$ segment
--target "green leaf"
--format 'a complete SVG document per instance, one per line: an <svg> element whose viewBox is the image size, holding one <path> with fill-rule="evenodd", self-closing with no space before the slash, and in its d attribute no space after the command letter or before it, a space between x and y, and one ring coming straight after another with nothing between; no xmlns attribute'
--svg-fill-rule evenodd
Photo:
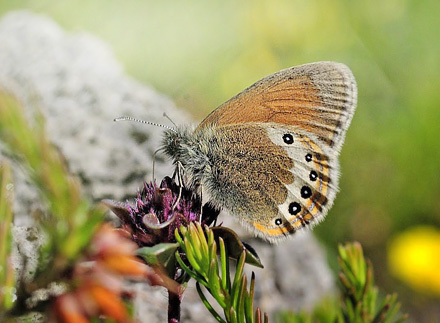
<svg viewBox="0 0 440 323"><path fill-rule="evenodd" d="M255 280L255 274L253 271L251 277L249 293L246 292L245 301L245 314L246 322L248 323L252 323L253 315L253 300L254 296Z"/></svg>
<svg viewBox="0 0 440 323"><path fill-rule="evenodd" d="M159 266L165 269L169 277L173 278L174 274L176 259L175 255L176 251L179 246L179 243L162 243L156 245L152 247L146 247L140 248L136 251L137 255L141 257L148 265L153 266Z"/></svg>
<svg viewBox="0 0 440 323"><path fill-rule="evenodd" d="M247 290L247 280L243 272L244 267L249 251L238 239L232 230L222 228L216 231L222 233L216 237L211 228L205 227L202 232L200 224L192 224L186 228L180 227L180 233L176 233L176 238L186 257L192 268L184 263L176 250L176 259L183 270L189 275L197 280L198 291L203 302L210 312L215 316L218 321L224 322L217 317L218 313L214 313L211 305L207 300L200 288L200 284L204 286L222 308L227 322L247 323L253 323L253 300L255 281L254 273L252 276L249 293ZM230 265L228 256L231 249L227 247L225 242L224 237L238 246L239 255L234 278L231 284L229 265ZM199 260L194 267L195 256L196 253L201 256ZM207 269L203 268L206 261L210 261ZM217 254L217 243L219 246L220 252ZM198 248L197 252L193 249ZM238 244L234 240L240 242Z"/></svg>
<svg viewBox="0 0 440 323"><path fill-rule="evenodd" d="M206 243L206 239L205 239L203 231L200 233L198 229L199 225L191 223L190 226L192 230L187 236L187 242L185 242L185 245L187 253L192 255L196 264L202 268L203 268L205 273L208 265L208 261L204 261L202 253L207 250Z"/></svg>
<svg viewBox="0 0 440 323"><path fill-rule="evenodd" d="M209 289L214 297L222 308L224 308L227 306L225 302L225 296L222 292L222 290L220 284L220 279L218 275L218 265L216 261L216 259L212 259L208 277Z"/></svg>
<svg viewBox="0 0 440 323"><path fill-rule="evenodd" d="M227 249L229 257L237 260L240 257L243 250L246 252L245 262L249 264L260 268L264 268L255 250L248 245L243 243L239 238L237 234L232 230L228 228L224 227L212 227L211 229L214 235L215 240L218 242L219 238L222 238Z"/></svg>
<svg viewBox="0 0 440 323"><path fill-rule="evenodd" d="M229 290L231 286L229 272L229 260L227 250L225 247L223 239L219 236L220 254L220 261L221 269L222 277L221 275L222 289L225 290Z"/></svg>
<svg viewBox="0 0 440 323"><path fill-rule="evenodd" d="M202 291L199 283L197 281L196 285L196 288L199 295L202 301L206 307L213 316L217 321L223 323L227 323L226 321L221 318L221 317L215 310L209 302Z"/></svg>
<svg viewBox="0 0 440 323"><path fill-rule="evenodd" d="M196 271L202 275L202 276L206 277L206 273L207 274L205 270L202 270L201 264L203 264L203 261L199 262L199 259L196 259L195 256L190 240L185 239L184 242L184 246L185 244L184 250L186 254L186 256L190 264L194 269ZM205 262L208 260L204 258Z"/></svg>
<svg viewBox="0 0 440 323"><path fill-rule="evenodd" d="M355 242L344 246L339 246L339 262L341 267L341 271L339 275L344 296L343 316L347 318L351 321L374 322L384 322L397 314L397 312L394 308L396 300L395 296L387 296L377 312L376 307L378 291L374 284L372 264L364 258L362 248L360 244Z"/></svg>
<svg viewBox="0 0 440 323"><path fill-rule="evenodd" d="M40 262L36 276L41 275L47 278L57 271L62 271L63 266L70 264L80 253L92 237L95 228L90 229L90 224L103 221L104 216L95 212L89 212L89 202L82 197L79 179L69 173L62 155L50 141L46 134L45 124L43 115L37 111L34 115L34 121L31 125L22 107L15 98L0 91L0 137L6 145L12 156L28 169L30 178L37 187L41 197L48 210L46 216L38 218L40 226L46 233L46 245L40 250L42 258L57 259L56 266L52 266L52 261Z"/></svg>
<svg viewBox="0 0 440 323"><path fill-rule="evenodd" d="M13 210L12 212L13 194L13 186L10 166L5 162L1 162L0 165L0 290L0 313L11 308L13 305L15 278L15 273L12 265L11 256L12 236Z"/></svg>
<svg viewBox="0 0 440 323"><path fill-rule="evenodd" d="M237 303L238 305L242 279L244 278L243 274L245 259L245 251L243 251L241 256L238 261L234 278L232 285L231 298L232 302L232 306L233 308L237 308Z"/></svg>
<svg viewBox="0 0 440 323"><path fill-rule="evenodd" d="M398 316L400 304L397 302L397 295L388 295L378 308L377 303L378 289L374 284L372 264L364 257L361 245L358 243L353 243L338 246L340 270L339 274L341 293L343 297L340 301L335 298L326 300L319 305L310 313L303 312L299 313L285 312L280 313L277 317L277 322L282 323L318 322L329 323L358 322L371 322L377 323L400 322L406 319L406 315Z"/></svg>
<svg viewBox="0 0 440 323"><path fill-rule="evenodd" d="M246 275L243 275L240 286L239 290L239 294L237 306L237 310L238 314L237 317L239 322L241 323L245 323L245 300L247 289L246 291L247 285L247 279Z"/></svg>
<svg viewBox="0 0 440 323"><path fill-rule="evenodd" d="M207 288L209 288L208 284L204 277L200 275L196 272L194 271L184 263L179 254L178 251L176 251L175 256L178 263L181 268L192 278L199 282Z"/></svg>

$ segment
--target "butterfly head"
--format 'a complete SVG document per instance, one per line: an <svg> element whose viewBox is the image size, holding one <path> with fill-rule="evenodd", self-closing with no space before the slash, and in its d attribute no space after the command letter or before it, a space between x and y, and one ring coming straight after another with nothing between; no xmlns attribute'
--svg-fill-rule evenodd
<svg viewBox="0 0 440 323"><path fill-rule="evenodd" d="M164 151L173 161L176 165L178 163L182 165L185 171L185 175L189 180L187 184L190 185L195 182L200 182L203 176L209 167L209 160L208 156L211 148L206 137L207 137L207 131L202 131L194 132L192 128L188 127L178 127L180 128L165 131L162 146Z"/></svg>
<svg viewBox="0 0 440 323"><path fill-rule="evenodd" d="M191 132L186 128L177 128L175 129L166 130L164 133L162 144L163 149L166 155L170 156L174 160L180 160L180 156L185 155L185 147L189 144L191 136Z"/></svg>

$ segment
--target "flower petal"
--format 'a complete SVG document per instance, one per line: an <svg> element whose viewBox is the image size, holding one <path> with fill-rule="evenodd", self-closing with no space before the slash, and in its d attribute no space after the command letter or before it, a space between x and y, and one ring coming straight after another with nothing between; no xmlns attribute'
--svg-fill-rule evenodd
<svg viewBox="0 0 440 323"><path fill-rule="evenodd" d="M90 287L90 291L97 303L98 303L102 313L110 318L112 318L119 322L128 322L129 320L128 313L123 303L118 295L107 289L99 285L95 285Z"/></svg>
<svg viewBox="0 0 440 323"><path fill-rule="evenodd" d="M138 261L135 257L121 256L108 256L103 259L103 264L111 270L123 275L127 275L144 277L148 273L149 269L146 265Z"/></svg>
<svg viewBox="0 0 440 323"><path fill-rule="evenodd" d="M70 323L88 323L89 321L82 312L81 307L77 300L73 295L69 293L70 294L65 294L57 298L55 305L56 312L58 317L61 322Z"/></svg>

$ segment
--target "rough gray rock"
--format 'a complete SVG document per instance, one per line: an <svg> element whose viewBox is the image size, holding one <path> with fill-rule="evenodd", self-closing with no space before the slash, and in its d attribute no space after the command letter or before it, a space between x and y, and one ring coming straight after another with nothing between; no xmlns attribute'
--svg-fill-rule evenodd
<svg viewBox="0 0 440 323"><path fill-rule="evenodd" d="M86 193L94 199L101 199L105 197L125 197L131 195L137 188L142 179L152 179L152 154L160 146L162 128L127 122L114 123L113 119L122 115L128 115L160 123L169 122L163 116L164 112L178 120L188 120L187 115L178 110L169 99L150 88L142 85L125 75L121 66L115 59L109 47L97 38L86 34L70 34L63 31L50 19L27 12L15 12L9 14L2 19L0 26L0 86L13 93L29 108L37 106L46 116L48 133L54 142L65 156L71 171L82 178ZM156 167L157 177L171 172L169 166L161 159L157 159Z"/></svg>
<svg viewBox="0 0 440 323"><path fill-rule="evenodd" d="M189 117L164 96L128 77L114 57L109 47L97 38L87 34L67 33L48 18L28 12L21 11L8 14L0 20L0 87L16 95L31 114L35 106L42 110L47 119L47 128L51 139L59 148L67 160L71 172L81 177L86 195L97 201L104 198L120 200L132 197L144 179L152 178L152 155L160 145L162 129L133 123L113 123L113 118L123 115L133 116L160 123L168 123L163 116L164 112L180 122L188 121ZM301 234L277 246L271 246L264 242L254 239L243 232L244 236L258 252L266 269L255 269L257 277L256 303L266 310L311 308L321 297L333 291L333 279L326 263L324 252L310 233ZM145 322L165 322L167 301L165 291L136 284L139 295L136 302L139 321ZM15 174L17 197L15 206L16 226L30 225L29 215L34 207L39 207L35 189L28 185L25 174L16 169ZM183 322L215 322L197 298L194 286L190 284L183 301L182 316ZM171 165L159 157L156 164L156 179L171 174ZM236 222L226 217L225 222L237 228ZM15 237L24 246L26 237ZM22 233L27 230L15 230Z"/></svg>

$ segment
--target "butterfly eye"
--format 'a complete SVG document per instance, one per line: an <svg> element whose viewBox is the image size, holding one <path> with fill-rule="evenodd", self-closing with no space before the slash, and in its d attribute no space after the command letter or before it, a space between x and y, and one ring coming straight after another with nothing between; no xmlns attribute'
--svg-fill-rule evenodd
<svg viewBox="0 0 440 323"><path fill-rule="evenodd" d="M293 136L290 134L284 134L283 137L283 139L285 143L290 145L291 144L294 142Z"/></svg>
<svg viewBox="0 0 440 323"><path fill-rule="evenodd" d="M312 155L310 154L306 154L305 159L307 162L308 162L312 161Z"/></svg>
<svg viewBox="0 0 440 323"><path fill-rule="evenodd" d="M301 189L301 197L304 198L309 198L312 194L312 192L310 188L306 186L303 186Z"/></svg>
<svg viewBox="0 0 440 323"><path fill-rule="evenodd" d="M278 219L275 220L275 224L278 225L278 226L282 224L282 220L278 218Z"/></svg>
<svg viewBox="0 0 440 323"><path fill-rule="evenodd" d="M289 213L293 215L294 215L298 214L301 210L301 208L300 204L296 202L293 202L289 204Z"/></svg>
<svg viewBox="0 0 440 323"><path fill-rule="evenodd" d="M317 171L312 170L309 175L310 180L312 181L316 181L318 176L319 175L315 172Z"/></svg>

